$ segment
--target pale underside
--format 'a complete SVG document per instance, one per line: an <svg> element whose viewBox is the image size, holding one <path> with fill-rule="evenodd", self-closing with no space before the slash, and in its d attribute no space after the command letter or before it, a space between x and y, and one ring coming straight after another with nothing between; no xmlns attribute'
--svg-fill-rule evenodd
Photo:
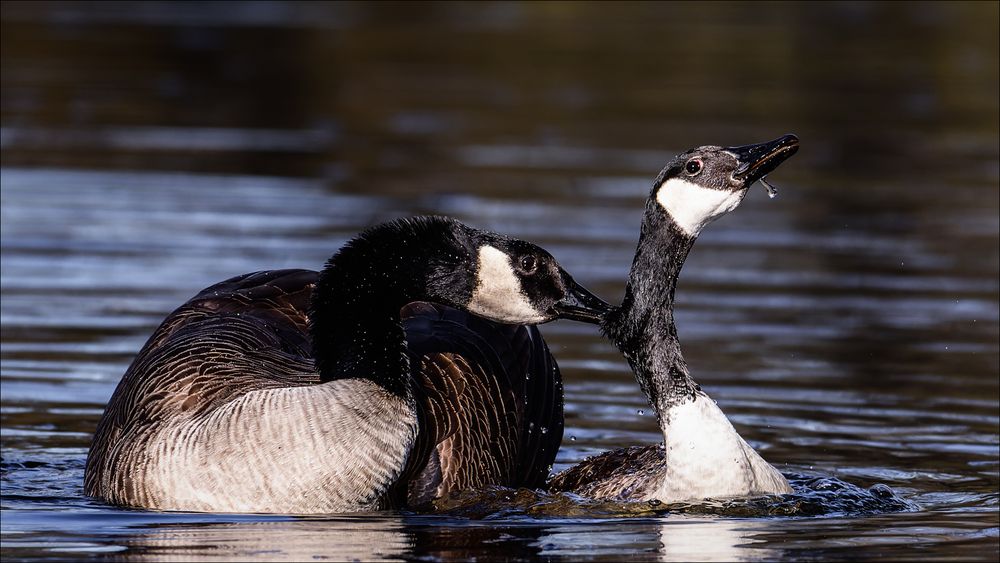
<svg viewBox="0 0 1000 563"><path fill-rule="evenodd" d="M280 388L251 391L203 416L175 420L161 426L149 437L143 461L135 460L132 478L143 484L133 504L159 509L192 511L312 513L371 510L385 506L384 492L398 479L417 432L416 416L411 407L368 380L346 379L305 387ZM129 463L131 444L123 441L120 462Z"/></svg>

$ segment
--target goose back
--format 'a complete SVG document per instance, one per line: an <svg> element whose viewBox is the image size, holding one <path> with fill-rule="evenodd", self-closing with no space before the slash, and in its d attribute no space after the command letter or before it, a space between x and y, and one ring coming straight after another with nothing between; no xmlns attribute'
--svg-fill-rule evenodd
<svg viewBox="0 0 1000 563"><path fill-rule="evenodd" d="M201 415L241 394L256 390L315 384L319 381L310 361L306 313L316 273L305 270L281 270L250 273L225 280L203 290L168 316L146 342L120 381L96 430L88 456L84 490L91 495L107 488L99 486L98 481L113 472L112 445L121 443L121 435L141 434L143 429L170 418Z"/></svg>
<svg viewBox="0 0 1000 563"><path fill-rule="evenodd" d="M392 500L371 492L386 490L398 477L416 436L416 414L403 402L368 380L343 380L321 385L310 359L305 315L315 272L292 270L254 273L227 280L206 289L169 316L149 340L122 379L95 434L85 470L85 491L116 504L171 510L286 512L319 512L376 509L390 505ZM352 447L361 442L368 448Z"/></svg>

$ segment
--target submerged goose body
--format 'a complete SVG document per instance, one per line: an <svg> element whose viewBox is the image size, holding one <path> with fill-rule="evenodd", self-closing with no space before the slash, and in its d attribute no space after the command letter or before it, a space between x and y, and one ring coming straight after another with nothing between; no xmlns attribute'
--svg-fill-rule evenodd
<svg viewBox="0 0 1000 563"><path fill-rule="evenodd" d="M701 230L710 222L736 208L754 182L763 178L797 150L798 139L788 135L767 143L728 148L705 146L680 154L658 175L645 209L639 241L622 304L611 311L600 324L603 332L623 353L654 410L664 437L663 445L633 447L597 455L555 476L549 485L551 491L569 491L590 497L671 502L690 500L791 493L786 479L745 442L719 407L692 378L682 354L673 315L674 289L683 264Z"/></svg>
<svg viewBox="0 0 1000 563"><path fill-rule="evenodd" d="M542 248L441 218L417 218L373 227L349 243L319 273L305 270L266 271L233 278L205 290L168 316L142 349L116 389L95 434L85 470L85 492L114 504L167 510L308 513L374 510L428 500L455 488L486 485L539 486L557 448L561 425L561 385L557 368L536 327L517 326L561 317L594 321L603 304L575 283ZM529 431L544 422L554 429L550 437Z"/></svg>

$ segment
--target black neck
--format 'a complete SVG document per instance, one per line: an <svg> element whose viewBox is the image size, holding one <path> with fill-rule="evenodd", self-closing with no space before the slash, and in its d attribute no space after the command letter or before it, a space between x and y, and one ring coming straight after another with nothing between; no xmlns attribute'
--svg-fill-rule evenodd
<svg viewBox="0 0 1000 563"><path fill-rule="evenodd" d="M440 249L425 241L434 240L434 235L424 237L426 230L400 232L392 229L369 230L349 243L328 261L318 280L314 292L310 316L314 358L322 382L350 378L363 378L371 380L400 397L411 398L410 369L405 333L401 324L400 309L410 302L434 299L427 293L440 284L431 273ZM416 224L423 229L427 224ZM404 223L409 228L415 225Z"/></svg>
<svg viewBox="0 0 1000 563"><path fill-rule="evenodd" d="M608 315L601 328L624 354L649 401L661 417L670 406L680 403L695 393L698 387L690 377L682 355L673 316L673 300L678 276L695 239L681 231L654 198L650 198L645 211L638 245L621 305Z"/></svg>

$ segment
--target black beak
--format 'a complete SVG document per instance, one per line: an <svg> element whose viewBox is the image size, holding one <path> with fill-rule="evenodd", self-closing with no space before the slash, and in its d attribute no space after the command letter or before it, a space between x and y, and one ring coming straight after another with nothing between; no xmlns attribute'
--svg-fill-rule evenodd
<svg viewBox="0 0 1000 563"><path fill-rule="evenodd" d="M744 186L748 187L754 182L764 177L775 169L783 162L797 152L799 145L799 140L795 135L787 134L777 139L762 143L726 148L725 150L735 155L740 164L733 174L734 178L744 181Z"/></svg>
<svg viewBox="0 0 1000 563"><path fill-rule="evenodd" d="M595 324L599 324L611 309L611 305L606 302L575 282L572 277L564 272L563 276L566 287L566 295L562 300L556 303L553 307L559 318L567 319Z"/></svg>

